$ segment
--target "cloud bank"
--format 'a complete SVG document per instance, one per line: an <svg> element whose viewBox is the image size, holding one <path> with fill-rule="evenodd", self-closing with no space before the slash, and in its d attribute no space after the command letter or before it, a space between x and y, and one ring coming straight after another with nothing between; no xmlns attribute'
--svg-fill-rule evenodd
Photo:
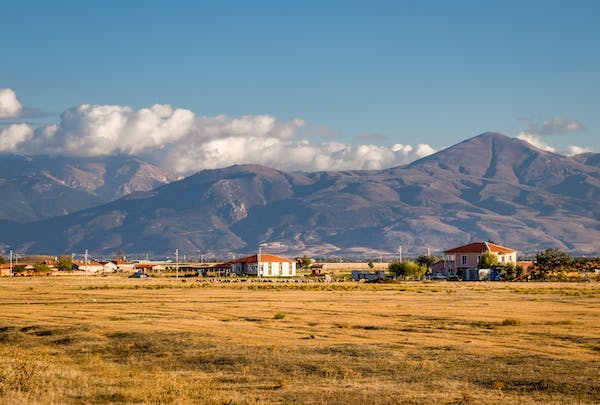
<svg viewBox="0 0 600 405"><path fill-rule="evenodd" d="M322 138L323 128L317 128L315 136L311 136L311 130L301 118L283 122L270 115L250 115L239 117L223 115L209 117L195 115L192 111L159 104L137 110L127 106L85 104L63 111L58 124L40 127L34 130L25 124L16 124L4 129L0 135L0 151L15 152L29 154L46 154L80 156L99 156L117 154L136 155L177 172L188 172L245 163L255 163L286 170L308 170L380 169L405 164L435 152L433 148L426 144L381 146L374 144L353 145L342 142L329 141Z"/></svg>
<svg viewBox="0 0 600 405"><path fill-rule="evenodd" d="M576 120L569 120L562 117L559 117L544 121L540 124L533 124L529 126L527 130L518 133L517 138L528 142L538 148L550 152L563 154L567 156L571 156L582 153L594 151L591 148L574 145L569 146L564 150L559 151L544 140L543 137L550 135L565 135L580 132L585 129L582 123Z"/></svg>
<svg viewBox="0 0 600 405"><path fill-rule="evenodd" d="M12 89L4 88L0 88L0 119L9 118L13 118L18 117L22 110L22 105L18 100L15 93Z"/></svg>

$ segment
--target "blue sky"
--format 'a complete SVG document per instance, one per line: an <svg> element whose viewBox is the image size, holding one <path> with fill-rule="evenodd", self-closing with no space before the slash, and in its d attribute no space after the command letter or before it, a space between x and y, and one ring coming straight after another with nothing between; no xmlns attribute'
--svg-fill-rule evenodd
<svg viewBox="0 0 600 405"><path fill-rule="evenodd" d="M198 117L272 116L287 129L294 127L295 139L306 138L310 143L337 142L353 148L368 143L382 146L427 144L436 150L488 130L523 136L561 152L574 145L600 151L600 2L594 1L222 1L217 2L167 1L9 1L0 3L0 88L12 89L26 112L3 122L3 128L21 119L35 128L40 124L58 123L64 110L86 104L128 106L134 111L160 103L191 111ZM57 131L66 137L67 122ZM289 124L296 118L303 120L302 125Z"/></svg>

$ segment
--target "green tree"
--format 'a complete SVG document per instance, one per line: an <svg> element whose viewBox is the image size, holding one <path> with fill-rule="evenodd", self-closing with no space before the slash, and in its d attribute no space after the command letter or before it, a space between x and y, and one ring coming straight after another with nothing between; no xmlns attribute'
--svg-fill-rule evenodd
<svg viewBox="0 0 600 405"><path fill-rule="evenodd" d="M505 264L496 265L495 268L500 272L500 276L505 280L509 281L513 280L518 276L520 275L516 266L512 263L507 263ZM522 267L521 270L522 272Z"/></svg>
<svg viewBox="0 0 600 405"><path fill-rule="evenodd" d="M560 273L568 270L572 262L571 256L555 248L550 248L537 253L534 263L534 269L531 275L535 278L544 278L554 273Z"/></svg>
<svg viewBox="0 0 600 405"><path fill-rule="evenodd" d="M487 269L497 267L495 266L499 263L498 262L497 256L490 252L484 252L480 257L478 264L478 267Z"/></svg>
<svg viewBox="0 0 600 405"><path fill-rule="evenodd" d="M309 269L312 262L312 260L306 255L305 255L300 259L301 265L301 267L305 269Z"/></svg>
<svg viewBox="0 0 600 405"><path fill-rule="evenodd" d="M25 270L26 266L21 264L16 264L18 265L13 265L13 273L21 273L25 272Z"/></svg>
<svg viewBox="0 0 600 405"><path fill-rule="evenodd" d="M412 278L410 277L417 278L422 276L427 272L427 267L420 265L413 261L394 261L388 265L388 270L395 274L398 277L402 277L403 279Z"/></svg>
<svg viewBox="0 0 600 405"><path fill-rule="evenodd" d="M72 260L71 256L58 256L56 266L58 270L64 271L71 270L72 268Z"/></svg>
<svg viewBox="0 0 600 405"><path fill-rule="evenodd" d="M49 268L46 264L42 263L37 263L35 264L34 265L34 272L39 273L45 273L49 272Z"/></svg>
<svg viewBox="0 0 600 405"><path fill-rule="evenodd" d="M427 272L430 272L429 271L433 265L439 261L438 257L426 254L422 254L415 260L418 264L427 268Z"/></svg>
<svg viewBox="0 0 600 405"><path fill-rule="evenodd" d="M0 257L0 264L4 264L5 263L5 259L1 256Z"/></svg>

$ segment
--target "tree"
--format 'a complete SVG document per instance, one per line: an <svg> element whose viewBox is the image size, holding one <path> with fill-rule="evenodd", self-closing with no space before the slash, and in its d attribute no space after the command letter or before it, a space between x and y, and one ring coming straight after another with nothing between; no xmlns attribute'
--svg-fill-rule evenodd
<svg viewBox="0 0 600 405"><path fill-rule="evenodd" d="M433 256L426 254L422 254L415 260L418 264L427 268L427 271L429 271L433 265L439 261L439 257Z"/></svg>
<svg viewBox="0 0 600 405"><path fill-rule="evenodd" d="M496 255L490 252L484 252L480 257L478 265L479 269L484 268L486 269L493 268L498 264L498 260Z"/></svg>
<svg viewBox="0 0 600 405"><path fill-rule="evenodd" d="M13 273L21 273L25 272L26 266L22 264L15 264L17 265L13 265Z"/></svg>
<svg viewBox="0 0 600 405"><path fill-rule="evenodd" d="M58 270L64 271L71 270L72 268L72 260L71 256L58 256L56 266Z"/></svg>
<svg viewBox="0 0 600 405"><path fill-rule="evenodd" d="M312 260L306 255L304 255L300 260L302 269L303 268L306 269L310 268L310 267Z"/></svg>
<svg viewBox="0 0 600 405"><path fill-rule="evenodd" d="M416 278L420 277L426 273L427 267L420 265L413 261L394 261L388 265L388 270L395 274L397 277L401 277L405 279L410 277L414 277Z"/></svg>
<svg viewBox="0 0 600 405"><path fill-rule="evenodd" d="M495 268L499 271L500 275L504 280L509 281L514 280L517 276L521 276L516 266L512 263L508 263L504 264L496 265ZM521 271L522 273L522 269L521 267Z"/></svg>
<svg viewBox="0 0 600 405"><path fill-rule="evenodd" d="M47 273L49 272L49 268L46 264L42 263L37 263L35 264L34 265L34 272L37 273Z"/></svg>
<svg viewBox="0 0 600 405"><path fill-rule="evenodd" d="M550 248L536 254L533 274L534 278L543 278L554 272L563 272L568 269L572 262L571 256L555 248Z"/></svg>
<svg viewBox="0 0 600 405"><path fill-rule="evenodd" d="M4 264L5 263L5 259L1 256L0 257L0 264Z"/></svg>

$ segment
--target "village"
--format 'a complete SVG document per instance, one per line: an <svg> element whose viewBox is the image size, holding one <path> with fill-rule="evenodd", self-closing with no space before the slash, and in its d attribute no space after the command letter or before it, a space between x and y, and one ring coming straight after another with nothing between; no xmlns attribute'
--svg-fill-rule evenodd
<svg viewBox="0 0 600 405"><path fill-rule="evenodd" d="M178 253L175 260L128 260L123 254L110 260L98 260L89 258L86 252L82 261L70 256L14 256L11 251L7 260L0 257L0 276L59 276L63 275L104 276L111 274L125 275L131 278L164 277L195 277L223 279L283 281L287 280L302 281L376 281L405 279L416 280L465 281L529 281L533 279L555 279L559 275L564 280L567 274L572 281L597 279L600 274L600 260L592 258L572 258L557 249L547 249L539 254L532 260L518 260L517 250L487 241L478 241L446 250L439 256L434 256L429 253L407 260L398 259L384 262L371 260L346 262L341 260L313 260L307 256L288 258L261 252L256 254L222 262L212 262L180 260Z"/></svg>

